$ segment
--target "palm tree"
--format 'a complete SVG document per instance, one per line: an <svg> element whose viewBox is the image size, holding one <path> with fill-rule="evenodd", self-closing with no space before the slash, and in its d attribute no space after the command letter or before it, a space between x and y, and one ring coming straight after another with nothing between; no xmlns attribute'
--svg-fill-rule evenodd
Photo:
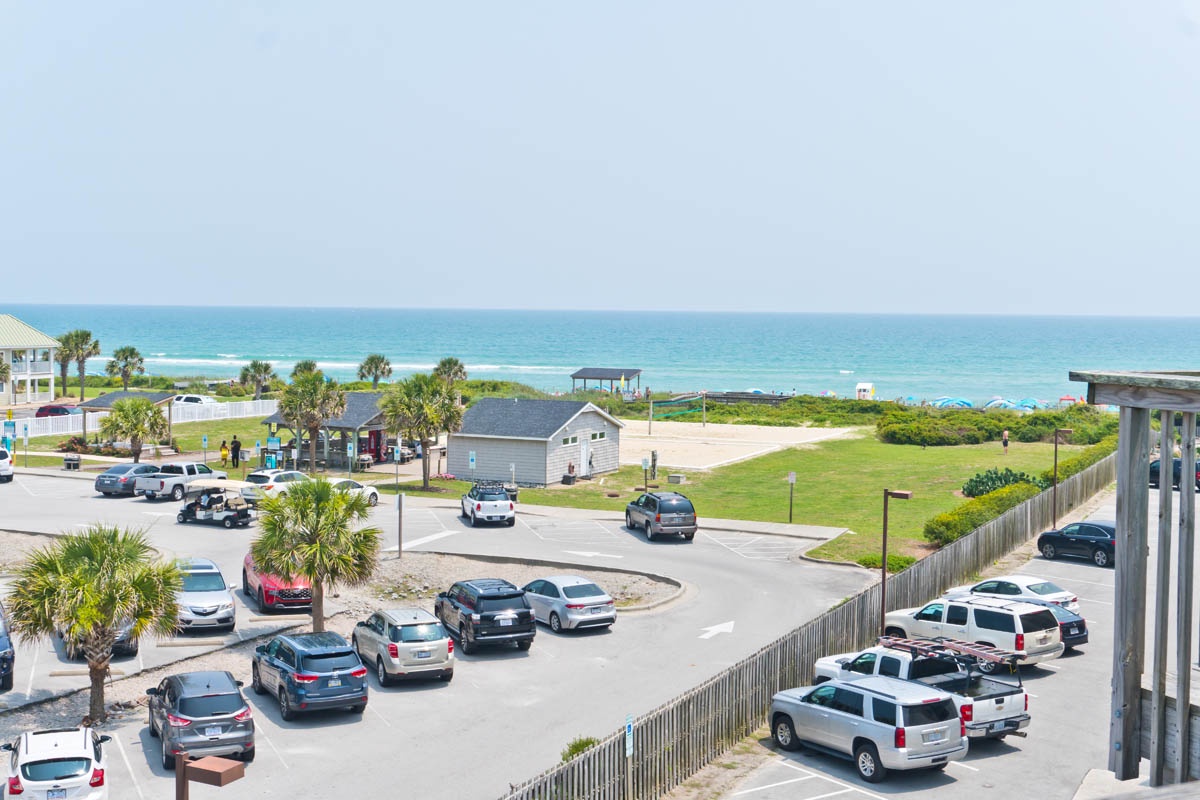
<svg viewBox="0 0 1200 800"><path fill-rule="evenodd" d="M125 346L116 349L113 354L113 359L107 362L105 373L111 377L120 377L123 391L128 391L131 377L135 372L140 375L145 374L144 360L139 351L134 346Z"/></svg>
<svg viewBox="0 0 1200 800"><path fill-rule="evenodd" d="M433 375L441 379L446 383L451 386L458 382L467 380L468 375L465 367L457 358L447 357L440 360L433 371Z"/></svg>
<svg viewBox="0 0 1200 800"><path fill-rule="evenodd" d="M113 403L110 414L101 420L99 428L100 434L110 440L128 440L134 463L139 463L143 442L163 440L168 434L168 423L162 409L146 398L135 397L118 400Z"/></svg>
<svg viewBox="0 0 1200 800"><path fill-rule="evenodd" d="M463 412L462 406L457 403L450 389L443 380L430 374L415 374L409 378L390 386L379 402L386 428L400 436L407 434L409 438L418 438L422 444L422 468L424 489L429 489L430 469L430 445L435 443L440 430L457 430L461 424Z"/></svg>
<svg viewBox="0 0 1200 800"><path fill-rule="evenodd" d="M61 389L65 396L67 392L68 369L76 360L76 354L81 348L85 335L88 340L92 338L90 332L81 330L72 330L59 337L59 347L55 354L55 359L59 366Z"/></svg>
<svg viewBox="0 0 1200 800"><path fill-rule="evenodd" d="M254 384L254 400L261 399L263 387L277 377L272 366L269 362L258 360L253 360L241 370L240 381L243 385Z"/></svg>
<svg viewBox="0 0 1200 800"><path fill-rule="evenodd" d="M82 329L72 332L79 336L72 354L78 370L80 386L80 401L85 400L85 369L87 360L100 354L101 349L99 341L94 338L89 330Z"/></svg>
<svg viewBox="0 0 1200 800"><path fill-rule="evenodd" d="M290 376L293 381L303 375L316 373L320 372L315 361L310 359L296 361Z"/></svg>
<svg viewBox="0 0 1200 800"><path fill-rule="evenodd" d="M372 380L372 390L377 390L380 379L389 377L393 374L390 362L386 357L380 354L369 354L359 366L358 373L359 380Z"/></svg>
<svg viewBox="0 0 1200 800"><path fill-rule="evenodd" d="M132 621L132 636L164 638L176 632L178 609L175 597L183 582L176 564L162 561L142 533L96 523L82 532L64 535L52 544L33 552L18 570L7 599L12 629L25 642L44 641L60 632L67 638L79 640L88 662L91 691L89 716L97 723L105 720L104 686L115 640L122 622Z"/></svg>
<svg viewBox="0 0 1200 800"><path fill-rule="evenodd" d="M369 518L370 508L366 495L338 491L325 479L295 482L286 495L264 499L260 504L259 535L249 547L257 569L288 581L303 577L311 583L313 632L325 630L324 599L326 588L342 585L359 585L369 580L375 569L379 553L381 529L357 526Z"/></svg>
<svg viewBox="0 0 1200 800"><path fill-rule="evenodd" d="M279 413L290 428L298 432L305 432L309 435L310 466L315 469L317 437L325 421L342 415L346 409L345 393L335 381L326 381L322 372L303 373L282 391L279 403Z"/></svg>

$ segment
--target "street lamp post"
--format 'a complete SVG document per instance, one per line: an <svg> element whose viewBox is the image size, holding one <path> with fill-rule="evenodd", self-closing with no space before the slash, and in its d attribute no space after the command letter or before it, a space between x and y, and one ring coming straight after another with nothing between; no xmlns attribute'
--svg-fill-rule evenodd
<svg viewBox="0 0 1200 800"><path fill-rule="evenodd" d="M882 559L881 568L880 635L884 634L885 630L887 566L888 498L893 498L906 500L912 498L912 492L907 490L897 490L883 489Z"/></svg>
<svg viewBox="0 0 1200 800"><path fill-rule="evenodd" d="M1058 447L1060 434L1064 434L1069 435L1073 433L1073 429L1055 429L1054 434L1054 459L1052 493L1052 529L1057 529L1057 495L1058 473Z"/></svg>

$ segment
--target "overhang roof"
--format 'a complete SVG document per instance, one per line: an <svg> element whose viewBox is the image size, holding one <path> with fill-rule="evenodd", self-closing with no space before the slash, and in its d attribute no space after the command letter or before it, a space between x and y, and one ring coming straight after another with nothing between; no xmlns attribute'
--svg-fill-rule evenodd
<svg viewBox="0 0 1200 800"><path fill-rule="evenodd" d="M383 392L346 392L346 411L339 417L325 420L321 427L332 430L357 430L372 424L382 424L382 413L379 407L379 401L383 396ZM281 413L278 411L263 420L263 424L288 425Z"/></svg>
<svg viewBox="0 0 1200 800"><path fill-rule="evenodd" d="M59 348L58 341L16 318L7 314L0 314L0 347L7 348Z"/></svg>
<svg viewBox="0 0 1200 800"><path fill-rule="evenodd" d="M174 398L174 393L112 391L95 397L78 404L79 408L87 410L108 410L119 400L135 398L144 398L157 405Z"/></svg>
<svg viewBox="0 0 1200 800"><path fill-rule="evenodd" d="M586 411L594 411L620 429L624 424L591 403L579 401L484 398L479 400L465 413L459 435L503 438L548 440L580 414Z"/></svg>
<svg viewBox="0 0 1200 800"><path fill-rule="evenodd" d="M571 374L572 379L620 380L623 378L628 381L635 377L639 376L642 371L641 369L586 368L582 368Z"/></svg>

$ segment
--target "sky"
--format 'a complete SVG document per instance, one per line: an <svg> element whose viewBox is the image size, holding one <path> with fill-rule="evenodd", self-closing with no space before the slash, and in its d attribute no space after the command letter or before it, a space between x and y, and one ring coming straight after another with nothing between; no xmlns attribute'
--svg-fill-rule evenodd
<svg viewBox="0 0 1200 800"><path fill-rule="evenodd" d="M1194 315L1188 302L1163 291L1194 271L1200 252L1194 221L1200 199L1200 0L1092 0L898 3L893 0L753 2L258 2L46 4L0 0L0 283L9 302L913 313Z"/></svg>

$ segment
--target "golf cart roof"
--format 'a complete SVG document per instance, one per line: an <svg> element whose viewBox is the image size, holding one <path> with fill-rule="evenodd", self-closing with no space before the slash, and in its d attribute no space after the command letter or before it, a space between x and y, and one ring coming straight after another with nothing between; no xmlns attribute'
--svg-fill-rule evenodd
<svg viewBox="0 0 1200 800"><path fill-rule="evenodd" d="M256 488L254 484L245 481L225 479L217 479L205 478L193 480L189 485L189 489L197 489L201 490L210 489L225 489L237 491L244 489L252 489Z"/></svg>

